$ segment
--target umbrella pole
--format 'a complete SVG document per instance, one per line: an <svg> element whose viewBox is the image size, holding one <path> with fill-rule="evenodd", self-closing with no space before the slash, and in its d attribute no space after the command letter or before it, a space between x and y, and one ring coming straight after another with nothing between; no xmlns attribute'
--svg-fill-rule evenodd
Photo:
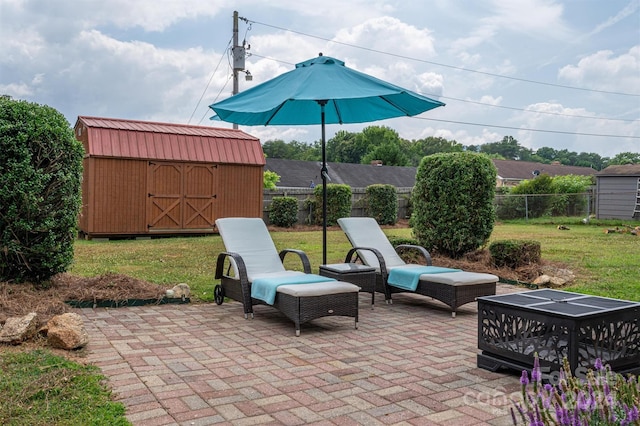
<svg viewBox="0 0 640 426"><path fill-rule="evenodd" d="M320 100L318 102L321 108L321 129L322 161L321 173L323 189L323 204L322 208L323 222L323 239L322 243L323 251L323 265L327 263L327 173L325 139L325 106L327 102L326 100Z"/></svg>

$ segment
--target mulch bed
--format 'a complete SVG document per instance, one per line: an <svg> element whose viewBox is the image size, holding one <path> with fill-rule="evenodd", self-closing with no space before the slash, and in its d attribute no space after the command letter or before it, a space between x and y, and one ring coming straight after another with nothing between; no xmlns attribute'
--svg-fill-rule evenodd
<svg viewBox="0 0 640 426"><path fill-rule="evenodd" d="M26 315L31 312L36 312L38 316L38 323L43 326L51 317L73 310L67 301L86 301L96 303L103 301L125 302L132 299L157 300L159 304L164 297L166 290L172 287L151 283L121 274L107 274L91 278L76 276L66 273L55 275L49 282L36 285L31 283L0 283L0 324L4 323L8 317Z"/></svg>

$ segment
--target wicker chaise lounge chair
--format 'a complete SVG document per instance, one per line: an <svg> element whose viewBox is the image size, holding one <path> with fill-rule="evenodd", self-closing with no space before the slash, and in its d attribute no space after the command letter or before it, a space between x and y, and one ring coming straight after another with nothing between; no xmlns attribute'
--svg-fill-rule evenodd
<svg viewBox="0 0 640 426"><path fill-rule="evenodd" d="M245 318L254 317L253 306L259 304L272 305L295 323L296 335L299 336L301 324L311 320L327 316L346 316L355 318L355 329L358 324L358 299L359 287L350 283L343 282L311 273L311 267L307 255L300 250L286 249L278 253L265 224L261 218L224 218L216 220L216 225L227 251L218 254L215 276L221 283L214 288L214 299L217 304L222 304L225 297L242 302ZM285 256L289 253L294 253L300 258L305 272L286 270L283 263Z"/></svg>
<svg viewBox="0 0 640 426"><path fill-rule="evenodd" d="M454 318L458 307L474 301L481 296L494 295L499 278L493 274L466 272L461 270L433 267L430 254L424 247L413 245L401 245L393 247L374 218L361 217L339 218L338 223L347 236L353 247L348 253L345 259L347 263L352 262L358 258L365 264L376 268L376 291L384 293L387 303L392 303L391 293L412 292L437 299L450 307ZM396 283L392 285L388 281L390 273L397 268L396 275L400 273L411 274L411 267L415 275L414 287L409 289ZM424 262L429 268L407 263L398 255L402 250L413 250L424 258Z"/></svg>

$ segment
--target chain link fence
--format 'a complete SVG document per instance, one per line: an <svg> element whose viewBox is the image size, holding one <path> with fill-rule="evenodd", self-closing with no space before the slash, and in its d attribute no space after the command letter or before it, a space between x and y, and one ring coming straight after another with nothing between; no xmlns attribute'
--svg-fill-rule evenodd
<svg viewBox="0 0 640 426"><path fill-rule="evenodd" d="M582 193L548 194L496 194L495 201L497 218L502 220L511 219L531 219L541 217L580 217L589 218L595 211L595 198L593 192L586 192Z"/></svg>

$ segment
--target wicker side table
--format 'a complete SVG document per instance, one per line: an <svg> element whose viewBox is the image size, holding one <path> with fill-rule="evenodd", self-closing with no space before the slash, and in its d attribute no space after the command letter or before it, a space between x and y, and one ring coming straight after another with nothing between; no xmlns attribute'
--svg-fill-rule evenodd
<svg viewBox="0 0 640 426"><path fill-rule="evenodd" d="M319 274L326 277L333 278L340 281L345 281L356 285L360 287L362 291L372 293L371 306L373 310L375 299L375 293L376 273L375 268L369 266L353 263L339 263L337 264L328 264L319 266Z"/></svg>

